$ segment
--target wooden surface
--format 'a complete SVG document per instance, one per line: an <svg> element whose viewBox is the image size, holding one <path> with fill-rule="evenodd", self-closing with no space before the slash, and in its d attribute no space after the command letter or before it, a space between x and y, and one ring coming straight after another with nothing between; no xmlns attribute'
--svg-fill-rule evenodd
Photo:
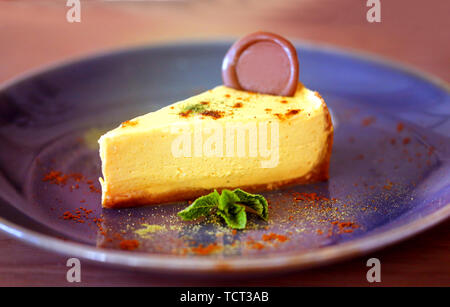
<svg viewBox="0 0 450 307"><path fill-rule="evenodd" d="M365 1L354 0L242 1L180 1L164 3L146 2L111 2L82 0L82 23L69 24L65 18L66 12L65 1L10 1L0 0L0 83L26 71L53 62L114 48L180 39L204 39L240 36L256 30L267 30L279 33L293 39L301 39L371 52L414 66L450 82L450 42L448 38L450 1L444 0L428 1L382 1L382 23L367 23ZM382 266L382 285L433 285L450 286L450 220L407 241L369 256L317 269L280 275L245 278L239 280L166 276L122 270L82 262L82 285L256 285L260 286L271 285L369 285L365 278L367 269L364 262L370 257L380 258ZM75 285L66 282L66 258L24 244L0 234L0 285Z"/></svg>

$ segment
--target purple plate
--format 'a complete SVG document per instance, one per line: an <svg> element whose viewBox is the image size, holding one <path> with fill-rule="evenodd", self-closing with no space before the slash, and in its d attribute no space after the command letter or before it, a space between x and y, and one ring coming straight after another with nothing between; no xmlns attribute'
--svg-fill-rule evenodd
<svg viewBox="0 0 450 307"><path fill-rule="evenodd" d="M97 140L102 133L129 118L158 109L175 101L186 98L221 83L220 74L221 61L230 43L188 43L118 51L60 65L28 75L3 86L0 92L0 229L25 242L63 254L110 264L167 272L249 272L276 271L315 266L367 253L415 234L447 218L450 214L450 95L447 85L435 79L386 61L328 48L297 44L301 67L300 80L308 87L320 92L332 111L335 131L330 180L325 183L290 187L264 194L270 202L270 220L266 223L250 216L247 230L232 232L219 220L182 222L175 214L187 203L178 203L119 210L101 210L98 178L101 174Z"/></svg>

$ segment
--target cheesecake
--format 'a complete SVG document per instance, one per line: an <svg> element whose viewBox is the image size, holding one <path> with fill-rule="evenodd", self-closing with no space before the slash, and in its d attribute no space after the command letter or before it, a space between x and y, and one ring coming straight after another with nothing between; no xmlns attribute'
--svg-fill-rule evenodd
<svg viewBox="0 0 450 307"><path fill-rule="evenodd" d="M281 96L236 89L222 85L156 111L125 121L118 127L104 134L99 140L103 176L100 180L102 188L102 207L117 208L190 200L215 190L240 188L250 192L270 190L289 185L310 183L327 180L329 175L329 164L333 139L333 125L325 102L317 92L308 89L298 82L293 96Z"/></svg>

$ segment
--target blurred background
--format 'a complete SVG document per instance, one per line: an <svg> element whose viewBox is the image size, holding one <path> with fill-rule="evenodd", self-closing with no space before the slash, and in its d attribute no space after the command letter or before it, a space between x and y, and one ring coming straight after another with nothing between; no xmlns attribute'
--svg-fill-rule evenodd
<svg viewBox="0 0 450 307"><path fill-rule="evenodd" d="M450 52L449 22L450 0L423 1L419 0L381 0L381 23L369 23L366 18L368 9L366 0L161 0L81 0L81 23L70 23L66 21L67 0L0 0L0 82L31 68L55 61L114 48L177 40L235 38L257 30L264 30L278 33L289 38L329 44L371 52L418 67L449 82Z"/></svg>
<svg viewBox="0 0 450 307"><path fill-rule="evenodd" d="M81 22L70 23L66 20L67 0L0 0L0 83L29 70L51 63L117 48L181 40L211 40L227 38L234 39L258 30L276 32L292 40L300 40L369 52L413 66L450 82L450 0L381 0L381 23L369 23L366 18L367 10L367 0L141 0L81 0ZM384 251L377 252L374 256L383 259L383 285L446 285L449 280L449 270L441 265L447 263L450 247L450 220L427 232ZM32 247L0 234L0 277L0 284L15 285L59 285L65 282L65 257ZM340 264L276 278L266 277L239 283L243 285L366 285L364 259L355 259ZM173 277L159 277L133 272L120 272L105 269L92 264L86 264L83 278L91 285L104 285L105 280L114 285L173 285ZM177 285L193 285L191 280L179 280ZM237 285L235 280L223 281L221 285ZM198 281L195 285L211 286L209 281Z"/></svg>

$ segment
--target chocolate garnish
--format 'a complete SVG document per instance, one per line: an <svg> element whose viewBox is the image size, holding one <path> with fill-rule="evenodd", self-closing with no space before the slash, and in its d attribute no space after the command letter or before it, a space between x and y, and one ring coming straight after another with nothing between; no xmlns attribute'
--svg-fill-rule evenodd
<svg viewBox="0 0 450 307"><path fill-rule="evenodd" d="M276 34L265 32L257 32L246 36L234 43L227 53L223 61L222 68L222 74L224 85L235 89L274 95L287 96L292 96L295 94L298 82L298 77L299 65L296 50L290 42L282 37Z"/></svg>

